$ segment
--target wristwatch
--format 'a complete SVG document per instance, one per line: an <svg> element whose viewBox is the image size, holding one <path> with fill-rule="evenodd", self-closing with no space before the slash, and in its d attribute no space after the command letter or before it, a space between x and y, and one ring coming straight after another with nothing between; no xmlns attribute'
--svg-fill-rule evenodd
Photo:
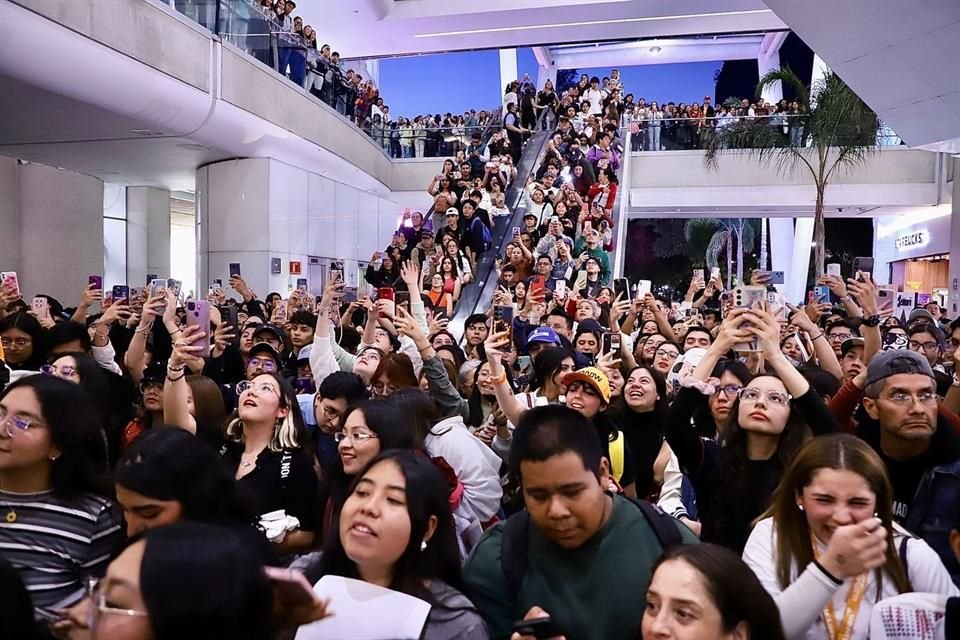
<svg viewBox="0 0 960 640"><path fill-rule="evenodd" d="M881 321L880 316L875 314L871 316L863 318L862 323L864 326L871 327L876 327L880 325Z"/></svg>

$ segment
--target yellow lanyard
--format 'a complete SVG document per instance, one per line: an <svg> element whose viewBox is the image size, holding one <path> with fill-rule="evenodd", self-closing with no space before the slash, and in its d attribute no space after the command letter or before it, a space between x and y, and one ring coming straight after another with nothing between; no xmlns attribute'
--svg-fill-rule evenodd
<svg viewBox="0 0 960 640"><path fill-rule="evenodd" d="M823 611L823 616L828 635L831 640L848 640L852 637L854 624L865 592L869 573L864 573L857 576L852 584L847 596L842 617L838 627L835 610L832 599L828 603ZM815 540L811 540L814 556L819 561L820 554Z"/></svg>

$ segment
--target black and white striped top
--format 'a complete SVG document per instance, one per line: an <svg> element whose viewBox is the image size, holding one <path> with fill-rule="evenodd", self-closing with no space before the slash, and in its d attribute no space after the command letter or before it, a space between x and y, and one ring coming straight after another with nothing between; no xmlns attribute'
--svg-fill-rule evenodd
<svg viewBox="0 0 960 640"><path fill-rule="evenodd" d="M72 605L83 598L87 577L103 575L112 556L123 540L122 516L116 503L91 493L69 498L58 497L51 491L23 494L0 491L0 554L16 568L31 595L35 607L60 608ZM13 510L17 517L9 516Z"/></svg>

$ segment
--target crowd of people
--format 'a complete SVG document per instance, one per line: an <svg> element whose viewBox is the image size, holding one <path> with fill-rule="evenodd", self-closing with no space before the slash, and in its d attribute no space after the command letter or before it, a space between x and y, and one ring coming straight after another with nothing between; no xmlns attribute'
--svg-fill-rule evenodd
<svg viewBox="0 0 960 640"><path fill-rule="evenodd" d="M507 86L503 129L458 149L428 186L437 219L408 211L388 248L371 256L364 290L348 301L342 271L333 271L316 299L302 289L259 297L235 268L212 284L204 300L180 300L175 281L106 289L96 275L71 308L42 293L28 300L9 273L0 282L0 588L0 638L269 639L322 631L342 620L379 624L386 639L398 623L371 604L328 586L350 580L428 605L418 636L429 639L636 638L956 638L960 629L960 327L933 302L899 319L881 307L878 286L863 272L819 279L830 293L793 306L777 295L768 272L755 271L747 285L726 291L720 272L694 271L682 303L659 300L652 282L613 278L609 250L620 160L622 112L587 83L583 128L559 111L532 176L517 176L516 162L533 125L518 103L529 97L523 83ZM524 217L496 262L497 292L489 309L470 315L456 335L448 328L461 292L478 278L477 260L492 247L491 231L512 215L502 199L508 184L524 179Z"/></svg>

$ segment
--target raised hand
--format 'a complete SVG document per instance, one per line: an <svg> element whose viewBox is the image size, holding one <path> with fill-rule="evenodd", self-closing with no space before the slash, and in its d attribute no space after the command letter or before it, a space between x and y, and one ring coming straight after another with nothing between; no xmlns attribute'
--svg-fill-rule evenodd
<svg viewBox="0 0 960 640"><path fill-rule="evenodd" d="M201 343L208 335L197 326L186 326L173 345L173 349L168 364L174 366L185 365L194 371L202 371L204 364L204 359L198 355L205 348Z"/></svg>
<svg viewBox="0 0 960 640"><path fill-rule="evenodd" d="M216 329L214 333L214 345L210 355L214 358L220 357L236 336L233 327L225 323L221 323Z"/></svg>
<svg viewBox="0 0 960 640"><path fill-rule="evenodd" d="M879 303L878 298L879 292L879 288L869 274L864 273L862 276L864 280L848 279L847 284L849 291L857 300L863 312L865 317L870 317L875 315L879 315Z"/></svg>

